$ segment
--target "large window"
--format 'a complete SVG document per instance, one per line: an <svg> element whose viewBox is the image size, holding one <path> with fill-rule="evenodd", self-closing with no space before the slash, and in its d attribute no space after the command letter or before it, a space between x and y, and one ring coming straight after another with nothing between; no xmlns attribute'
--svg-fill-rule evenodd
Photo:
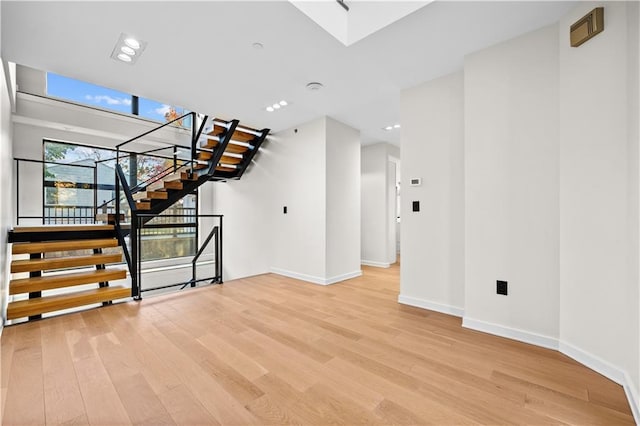
<svg viewBox="0 0 640 426"><path fill-rule="evenodd" d="M189 112L183 108L144 98L139 98L133 95L75 79L48 72L46 85L47 95L53 97L71 101L90 106L123 113L136 115L162 123L174 120ZM192 124L190 116L176 122L177 126L188 128Z"/></svg>
<svg viewBox="0 0 640 426"><path fill-rule="evenodd" d="M106 149L45 140L43 149L44 155L44 199L43 214L46 224L70 224L93 223L96 212L101 213L112 213L114 208L115 186L115 151ZM186 196L156 218L150 221L143 231L142 260L153 260L189 256L195 254L196 246L196 228L197 192ZM131 186L144 182L158 173L174 166L173 159L150 155L134 155L121 152L120 164ZM166 217L174 214L181 217Z"/></svg>

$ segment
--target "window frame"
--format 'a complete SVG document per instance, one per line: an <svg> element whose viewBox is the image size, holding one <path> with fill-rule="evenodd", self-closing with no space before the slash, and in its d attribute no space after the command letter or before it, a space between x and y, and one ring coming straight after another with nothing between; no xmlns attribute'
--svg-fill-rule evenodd
<svg viewBox="0 0 640 426"><path fill-rule="evenodd" d="M165 265L169 262L192 257L197 253L199 241L199 234L198 217L200 210L200 205L199 188L196 188L193 192L187 195L193 195L194 199L195 209L194 222L170 224L164 227L155 227L158 229L175 229L192 227L194 240L193 249L193 253L178 257L173 257L149 259L145 259L142 253L142 263L149 265ZM49 138L44 138L42 145L42 158L45 162L46 144L48 143L61 144L73 147L79 147L104 150L114 153L114 161L117 150L111 148L99 146L94 146ZM42 167L42 212L43 222L47 217L45 214L47 206L46 201L46 189L52 185L47 185L47 180L45 176L45 172L47 164L43 162ZM175 158L149 154L144 155L154 158L160 158L166 160L175 160ZM100 189L100 184L87 183L87 187L82 189L89 189L94 190L96 186ZM123 150L122 153L129 154L137 154ZM95 223L95 214L90 222ZM115 191L115 181L111 190ZM177 264L183 264L183 261L177 261ZM99 204L92 207L97 208ZM68 164L62 162L59 164ZM170 209L176 205L175 205L168 208Z"/></svg>

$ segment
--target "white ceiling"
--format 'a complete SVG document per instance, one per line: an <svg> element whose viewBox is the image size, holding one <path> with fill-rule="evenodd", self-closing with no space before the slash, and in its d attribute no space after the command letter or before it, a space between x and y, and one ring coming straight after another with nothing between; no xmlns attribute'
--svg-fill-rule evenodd
<svg viewBox="0 0 640 426"><path fill-rule="evenodd" d="M383 141L399 144L399 130L384 132L383 127L400 121L399 98L401 90L460 69L466 54L555 22L574 5L570 2L434 2L347 47L325 31L288 1L166 2L14 2L3 0L1 4L2 56L4 60L54 72L222 118L236 118L249 125L279 131L326 114L359 129L364 143ZM148 43L145 52L134 66L114 61L110 55L121 32L134 35ZM290 106L272 113L266 112L265 107L282 99L289 101ZM310 81L322 82L325 88L318 92L307 91L304 86ZM265 47L258 51L251 46L256 41Z"/></svg>

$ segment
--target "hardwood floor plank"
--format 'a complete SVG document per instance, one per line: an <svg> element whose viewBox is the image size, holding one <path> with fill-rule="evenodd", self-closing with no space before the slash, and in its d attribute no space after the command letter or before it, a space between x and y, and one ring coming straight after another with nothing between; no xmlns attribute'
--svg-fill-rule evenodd
<svg viewBox="0 0 640 426"><path fill-rule="evenodd" d="M74 368L82 396L89 424L132 424L111 380L98 355L94 350L89 339L93 339L86 330L75 330L66 331L66 341L73 359Z"/></svg>
<svg viewBox="0 0 640 426"><path fill-rule="evenodd" d="M181 425L220 425L220 423L211 415L186 386L182 384L178 386L164 391L158 395L165 408L169 413L176 424Z"/></svg>
<svg viewBox="0 0 640 426"><path fill-rule="evenodd" d="M63 324L58 322L42 322L42 348L45 407L45 415L47 424L58 424L78 422L86 419L84 404L68 347L56 343L65 340L65 330Z"/></svg>
<svg viewBox="0 0 640 426"><path fill-rule="evenodd" d="M1 379L3 424L210 424L214 425L441 424L633 424L633 419L623 388L560 353L463 328L459 318L397 303L399 266L386 269L363 267L364 276L330 286L317 286L286 277L267 274L190 290L4 328L1 344L2 366Z"/></svg>
<svg viewBox="0 0 640 426"><path fill-rule="evenodd" d="M10 369L8 383L8 391L2 416L2 424L16 425L44 424L46 419L45 415L42 354L40 323L30 323L20 334L19 338L14 341L14 348L12 360L12 365L18 367Z"/></svg>

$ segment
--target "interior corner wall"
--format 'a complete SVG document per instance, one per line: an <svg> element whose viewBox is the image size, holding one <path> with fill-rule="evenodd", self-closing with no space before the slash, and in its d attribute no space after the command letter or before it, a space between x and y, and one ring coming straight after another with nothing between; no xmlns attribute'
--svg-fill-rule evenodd
<svg viewBox="0 0 640 426"><path fill-rule="evenodd" d="M0 58L0 181L3 183L0 187L0 234L2 238L0 246L0 332L6 318L6 309L8 297L9 271L9 254L7 240L8 232L13 225L13 214L12 185L6 183L12 182L12 172L13 168L11 110L8 80L2 60Z"/></svg>
<svg viewBox="0 0 640 426"><path fill-rule="evenodd" d="M216 213L224 215L223 271L225 280L265 273L270 271L311 281L324 279L326 260L325 161L326 119L323 117L299 126L271 134L263 144L253 163L241 180L214 184L213 208Z"/></svg>
<svg viewBox="0 0 640 426"><path fill-rule="evenodd" d="M481 329L489 327L506 334L524 332L542 337L539 343L554 346L558 336L559 279L558 240L559 231L558 204L558 30L556 24L475 53L465 58L465 213L466 244L465 325ZM497 295L496 280L508 281L508 296Z"/></svg>
<svg viewBox="0 0 640 426"><path fill-rule="evenodd" d="M360 223L361 231L361 263L370 266L386 267L395 262L395 217L390 217L389 203L393 201L393 207L395 207L395 171L390 177L389 164L389 155L399 158L399 150L386 143L378 143L361 147L361 219ZM390 185L393 185L393 194L390 194ZM393 240L391 240L389 231L393 231ZM391 215L395 216L395 209ZM394 226L390 226L392 221Z"/></svg>
<svg viewBox="0 0 640 426"><path fill-rule="evenodd" d="M588 361L615 380L622 382L624 373L631 375L636 392L638 388L638 207L638 82L638 11L635 2L604 2L600 3L580 3L560 21L559 55L560 95L560 261L561 265L560 320L561 349L578 359ZM604 6L605 30L576 49L569 46L569 26L597 6Z"/></svg>
<svg viewBox="0 0 640 426"><path fill-rule="evenodd" d="M361 243L360 225L361 215L361 174L360 170L361 162L361 147L359 131L331 118L326 117L326 202L325 206L326 222L326 260L325 283L331 283L361 275L360 261Z"/></svg>
<svg viewBox="0 0 640 426"><path fill-rule="evenodd" d="M401 192L401 289L399 302L462 316L464 301L464 95L462 72L458 72L401 92L401 173L403 182ZM412 186L405 184L415 178L422 178L421 186ZM412 211L412 202L420 202L420 212Z"/></svg>

